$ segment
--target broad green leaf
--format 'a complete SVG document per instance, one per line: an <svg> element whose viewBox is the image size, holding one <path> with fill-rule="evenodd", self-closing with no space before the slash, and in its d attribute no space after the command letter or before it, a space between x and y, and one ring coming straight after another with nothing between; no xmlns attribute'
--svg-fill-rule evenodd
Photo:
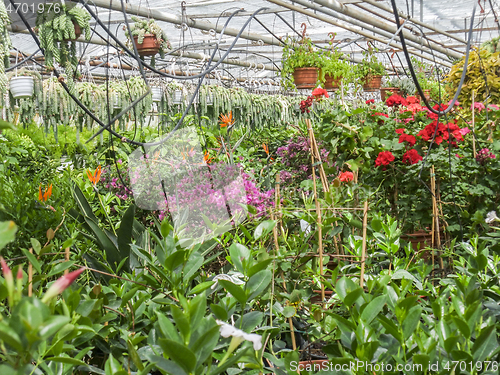
<svg viewBox="0 0 500 375"><path fill-rule="evenodd" d="M38 261L33 254L31 254L28 250L24 249L21 249L21 250L38 273L41 274L42 272L40 263Z"/></svg>
<svg viewBox="0 0 500 375"><path fill-rule="evenodd" d="M261 222L256 228L254 232L254 239L258 241L261 237L266 235L271 232L275 225L276 225L276 221L272 220L268 220Z"/></svg>
<svg viewBox="0 0 500 375"><path fill-rule="evenodd" d="M6 244L14 240L15 239L15 235L17 231L17 227L15 223L12 221L3 221L5 222L0 222L0 250L4 248Z"/></svg>
<svg viewBox="0 0 500 375"><path fill-rule="evenodd" d="M53 335L71 320L69 317L59 315L55 315L50 317L40 326L38 334L42 340L46 340Z"/></svg>
<svg viewBox="0 0 500 375"><path fill-rule="evenodd" d="M245 291L248 296L248 300L251 300L257 296L262 294L269 285L271 281L272 277L272 272L266 269L261 271L260 271L252 276L248 281L245 286Z"/></svg>
<svg viewBox="0 0 500 375"><path fill-rule="evenodd" d="M375 298L366 306L361 314L361 318L366 324L370 324L377 316L382 310L386 302L386 295L382 295Z"/></svg>
<svg viewBox="0 0 500 375"><path fill-rule="evenodd" d="M19 336L11 327L4 323L5 322L0 321L0 339L19 353L21 353L25 350L23 345Z"/></svg>
<svg viewBox="0 0 500 375"><path fill-rule="evenodd" d="M207 281L197 285L186 294L188 295L192 295L200 293L204 291L210 287L216 282L213 281Z"/></svg>
<svg viewBox="0 0 500 375"><path fill-rule="evenodd" d="M247 247L238 243L234 243L230 246L229 251L232 262L238 271L246 275L246 270L243 265L246 265L251 256L250 251Z"/></svg>
<svg viewBox="0 0 500 375"><path fill-rule="evenodd" d="M419 306L415 306L411 308L402 324L403 332L404 339L407 340L413 333L417 327L419 323L422 311L422 308Z"/></svg>
<svg viewBox="0 0 500 375"><path fill-rule="evenodd" d="M192 350L187 347L179 342L168 339L160 339L159 343L165 354L172 360L181 367L188 373L192 373L195 367L197 362L196 357Z"/></svg>
<svg viewBox="0 0 500 375"><path fill-rule="evenodd" d="M219 284L223 286L235 299L243 305L245 305L247 301L247 296L245 292L240 286L233 284L233 283L226 280L218 280Z"/></svg>
<svg viewBox="0 0 500 375"><path fill-rule="evenodd" d="M483 361L488 358L491 353L498 347L498 341L496 337L495 330L495 325L492 325L482 329L479 335L476 339L472 348L472 353L475 361Z"/></svg>
<svg viewBox="0 0 500 375"><path fill-rule="evenodd" d="M122 259L126 258L130 258L130 246L132 242L132 236L135 211L135 205L131 204L123 215L120 226L117 232L117 238L118 248L120 255ZM128 271L130 268L129 263L125 265L125 271Z"/></svg>

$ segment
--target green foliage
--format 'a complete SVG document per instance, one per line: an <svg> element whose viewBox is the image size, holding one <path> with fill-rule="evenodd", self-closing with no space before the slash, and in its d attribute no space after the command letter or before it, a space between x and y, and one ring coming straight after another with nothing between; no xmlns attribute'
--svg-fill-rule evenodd
<svg viewBox="0 0 500 375"><path fill-rule="evenodd" d="M302 38L299 42L291 38L288 38L284 40L285 46L283 47L282 62L282 68L280 72L282 79L282 83L285 88L293 88L293 73L295 68L312 67L321 68L323 64L321 56L309 38Z"/></svg>
<svg viewBox="0 0 500 375"><path fill-rule="evenodd" d="M367 77L371 75L384 75L386 71L384 66L378 59L376 55L377 50L370 49L369 51L364 51L363 56L362 63L357 65L356 66L356 73L359 78L363 78Z"/></svg>
<svg viewBox="0 0 500 375"><path fill-rule="evenodd" d="M76 42L75 25L79 26L84 34L86 41L90 39L90 23L91 16L85 9L74 6L68 6L64 4L55 3L50 7L44 7L44 12L38 13L36 23L41 46L44 50L45 62L48 67L53 67L54 60L65 68L67 83L71 92L75 93L75 85L74 78L79 76L77 68L78 63L78 59L76 51Z"/></svg>
<svg viewBox="0 0 500 375"><path fill-rule="evenodd" d="M486 49L480 49L479 51L472 49L469 54L469 58L465 80L460 94L458 100L466 107L470 107L472 102L472 93L475 92L475 102L483 102L487 100L491 103L500 103L500 52L491 53ZM449 95L454 95L458 87L463 72L465 57L458 62L454 64L446 79L448 84L447 91Z"/></svg>

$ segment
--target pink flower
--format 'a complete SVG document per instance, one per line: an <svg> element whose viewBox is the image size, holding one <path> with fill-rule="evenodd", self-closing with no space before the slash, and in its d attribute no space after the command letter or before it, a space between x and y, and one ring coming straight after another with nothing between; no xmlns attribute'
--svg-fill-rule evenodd
<svg viewBox="0 0 500 375"><path fill-rule="evenodd" d="M464 135L468 134L468 133L472 131L467 127L463 128L461 128L460 131L461 134Z"/></svg>
<svg viewBox="0 0 500 375"><path fill-rule="evenodd" d="M83 267L79 269L61 277L52 284L43 297L42 300L43 303L47 303L49 301L54 297L60 294L71 285L82 272L87 268Z"/></svg>
<svg viewBox="0 0 500 375"><path fill-rule="evenodd" d="M474 102L471 106L471 110L478 109L480 111L484 109L485 109L485 107L483 103L479 102Z"/></svg>
<svg viewBox="0 0 500 375"><path fill-rule="evenodd" d="M460 104L460 103L457 99L454 103L455 106L459 106ZM448 103L448 106L450 106L452 102L452 101L451 99Z"/></svg>
<svg viewBox="0 0 500 375"><path fill-rule="evenodd" d="M13 297L14 288L14 284L12 272L3 258L4 257L0 257L0 261L4 278L6 283L6 287L8 292L9 298Z"/></svg>
<svg viewBox="0 0 500 375"><path fill-rule="evenodd" d="M457 152L456 157L459 158L463 158L463 156L460 156Z"/></svg>
<svg viewBox="0 0 500 375"><path fill-rule="evenodd" d="M489 110L493 109L497 111L500 110L500 109L497 105L491 104L489 105L488 106L488 110Z"/></svg>

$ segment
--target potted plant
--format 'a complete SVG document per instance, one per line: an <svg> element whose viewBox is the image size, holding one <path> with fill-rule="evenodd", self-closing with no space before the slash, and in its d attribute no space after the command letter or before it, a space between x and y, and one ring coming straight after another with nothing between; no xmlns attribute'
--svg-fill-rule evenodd
<svg viewBox="0 0 500 375"><path fill-rule="evenodd" d="M53 67L54 60L65 69L68 85L74 93L74 77L78 74L76 67L79 61L76 50L76 40L83 32L86 40L90 40L90 15L85 9L75 6L71 7L63 4L52 7L47 12L39 13L36 22L36 29L40 38L41 47L44 51L45 59L45 63L47 67Z"/></svg>
<svg viewBox="0 0 500 375"><path fill-rule="evenodd" d="M311 89L315 87L318 79L319 70L322 66L322 60L320 56L317 52L312 42L309 38L304 38L300 41L295 43L290 39L286 40L282 56L282 69L280 73L282 78L282 83L285 88L294 88L290 81L293 81L297 89ZM291 76L293 80L289 80Z"/></svg>
<svg viewBox="0 0 500 375"><path fill-rule="evenodd" d="M385 69L384 65L380 62L372 50L363 53L363 57L362 64L357 64L357 75L361 80L363 87L364 91L374 91L380 89L382 77L385 73Z"/></svg>
<svg viewBox="0 0 500 375"><path fill-rule="evenodd" d="M400 95L400 78L396 76L391 77L387 76L382 81L382 85L380 89L380 93L382 102L385 102L388 97L394 94Z"/></svg>
<svg viewBox="0 0 500 375"><path fill-rule="evenodd" d="M159 53L162 58L166 55L165 54L171 47L166 34L156 22L152 19L146 20L133 16L131 17L134 22L130 27L130 29L132 36L130 36L126 27L124 27L125 33L127 37L127 47L132 48L132 39L138 51L140 57L151 56L151 65L154 66L155 60L155 55Z"/></svg>
<svg viewBox="0 0 500 375"><path fill-rule="evenodd" d="M347 61L343 59L343 54L336 49L332 50L326 50L321 56L322 64L321 62L320 81L324 84L324 88L328 90L337 89L339 88L342 81L347 82L352 75L352 70L350 65Z"/></svg>
<svg viewBox="0 0 500 375"><path fill-rule="evenodd" d="M29 70L25 67L18 70L16 70L8 74L9 82L9 88L13 99L21 99L28 98L32 97L34 92L35 86L35 78L41 80L41 76L38 72Z"/></svg>

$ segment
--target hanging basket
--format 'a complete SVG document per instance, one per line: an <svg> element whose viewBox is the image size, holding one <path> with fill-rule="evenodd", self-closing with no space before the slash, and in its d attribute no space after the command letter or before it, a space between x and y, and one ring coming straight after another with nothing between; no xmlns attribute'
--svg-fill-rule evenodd
<svg viewBox="0 0 500 375"><path fill-rule="evenodd" d="M328 90L336 90L340 88L341 82L343 77L341 76L335 79L334 78L334 77L328 74L326 74L325 77L325 89Z"/></svg>
<svg viewBox="0 0 500 375"><path fill-rule="evenodd" d="M295 85L296 85L297 89L312 89L316 87L318 76L318 68L312 67L305 67L303 68L295 68L293 75Z"/></svg>
<svg viewBox="0 0 500 375"><path fill-rule="evenodd" d="M157 54L159 52L160 46L157 40L155 35L151 34L146 34L144 37L143 42L142 44L138 44L138 36L134 36L134 42L140 56L153 56Z"/></svg>
<svg viewBox="0 0 500 375"><path fill-rule="evenodd" d="M399 88L391 87L381 87L380 89L380 93L382 102L385 102L387 98L394 94L400 95L401 92L400 92Z"/></svg>
<svg viewBox="0 0 500 375"><path fill-rule="evenodd" d="M210 94L207 94L205 99L206 101L206 105L208 106L213 105L214 101L214 94L212 93L208 93Z"/></svg>
<svg viewBox="0 0 500 375"><path fill-rule="evenodd" d="M153 102L160 102L163 96L163 89L160 87L151 87L152 99Z"/></svg>
<svg viewBox="0 0 500 375"><path fill-rule="evenodd" d="M364 80L363 87L364 91L375 91L379 89L380 89L381 85L382 77L381 75L367 75Z"/></svg>
<svg viewBox="0 0 500 375"><path fill-rule="evenodd" d="M33 77L29 76L20 76L11 78L10 83L10 91L14 99L18 99L27 98L32 96L34 91L34 81Z"/></svg>
<svg viewBox="0 0 500 375"><path fill-rule="evenodd" d="M116 92L113 96L113 109L120 109L123 107L118 103L120 102L119 99L119 94L117 93Z"/></svg>
<svg viewBox="0 0 500 375"><path fill-rule="evenodd" d="M183 98L183 94L182 90L178 89L176 89L173 94L173 98L172 100L173 104L177 104L178 105L182 104Z"/></svg>

